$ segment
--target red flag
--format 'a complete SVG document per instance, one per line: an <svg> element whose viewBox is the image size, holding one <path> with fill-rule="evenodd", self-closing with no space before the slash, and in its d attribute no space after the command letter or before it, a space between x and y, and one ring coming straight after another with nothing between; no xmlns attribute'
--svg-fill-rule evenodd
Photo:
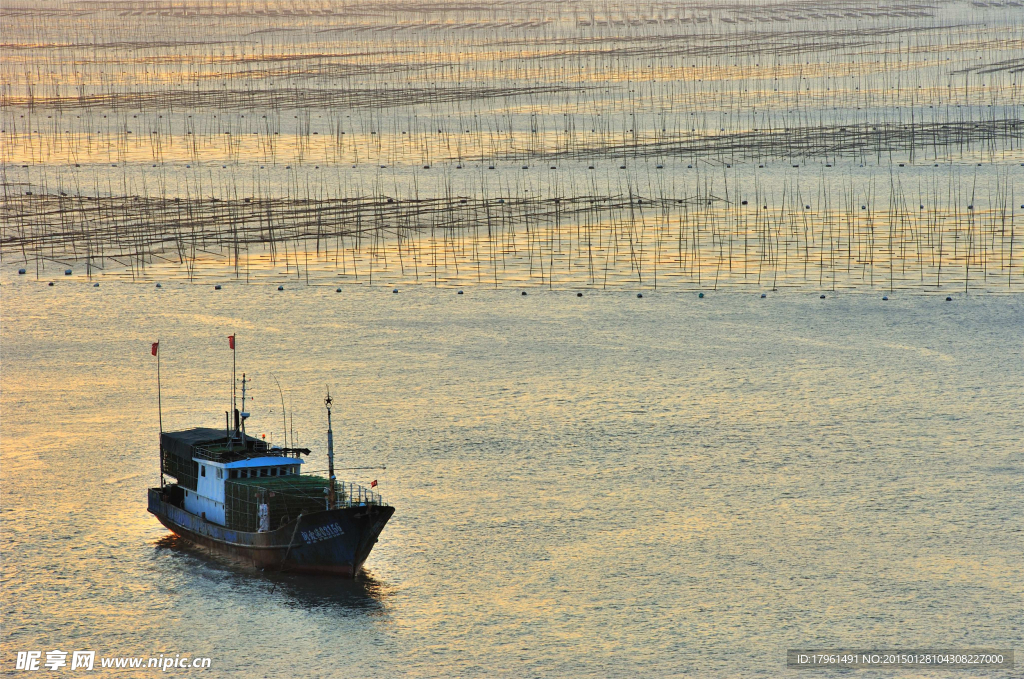
<svg viewBox="0 0 1024 679"><path fill-rule="evenodd" d="M235 335L230 335L232 336L228 336L229 342L229 346L233 351L235 348Z"/></svg>
<svg viewBox="0 0 1024 679"><path fill-rule="evenodd" d="M157 356L159 342L154 342L156 343L152 343L151 352L153 356Z"/></svg>
<svg viewBox="0 0 1024 679"><path fill-rule="evenodd" d="M377 480L373 480L370 485L371 489L372 488L377 486Z"/></svg>

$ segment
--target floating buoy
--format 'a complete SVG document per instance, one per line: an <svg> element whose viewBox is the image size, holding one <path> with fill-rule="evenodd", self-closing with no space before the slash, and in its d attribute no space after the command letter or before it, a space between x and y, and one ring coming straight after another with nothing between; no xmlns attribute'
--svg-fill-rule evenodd
<svg viewBox="0 0 1024 679"><path fill-rule="evenodd" d="M641 298L643 297L642 293L637 293L637 298Z"/></svg>
<svg viewBox="0 0 1024 679"><path fill-rule="evenodd" d="M826 296L824 295L820 295L820 299L826 299Z"/></svg>
<svg viewBox="0 0 1024 679"><path fill-rule="evenodd" d="M399 292L397 288L396 288L394 289L393 290L393 294L398 294L398 292Z"/></svg>
<svg viewBox="0 0 1024 679"><path fill-rule="evenodd" d="M97 282L93 284L94 289L95 287L99 287L101 285Z"/></svg>
<svg viewBox="0 0 1024 679"><path fill-rule="evenodd" d="M52 287L53 285L54 287L54 282L52 281L51 280L48 284L48 286Z"/></svg>
<svg viewBox="0 0 1024 679"><path fill-rule="evenodd" d="M583 296L582 292L578 292L577 295L577 297L581 297Z"/></svg>
<svg viewBox="0 0 1024 679"><path fill-rule="evenodd" d="M66 276L72 275L72 269L66 269L64 273Z"/></svg>
<svg viewBox="0 0 1024 679"><path fill-rule="evenodd" d="M464 294L463 290L459 290L457 293L458 295L462 295Z"/></svg>
<svg viewBox="0 0 1024 679"><path fill-rule="evenodd" d="M521 294L522 296L526 296L527 294L527 292L526 291L522 291Z"/></svg>
<svg viewBox="0 0 1024 679"><path fill-rule="evenodd" d="M23 268L22 268L18 270L18 274L20 275L24 275L26 274L26 270Z"/></svg>
<svg viewBox="0 0 1024 679"><path fill-rule="evenodd" d="M704 298L704 293L702 292L700 293L699 294L699 298Z"/></svg>
<svg viewBox="0 0 1024 679"><path fill-rule="evenodd" d="M283 291L284 289L284 287L280 285L278 287L278 291Z"/></svg>
<svg viewBox="0 0 1024 679"><path fill-rule="evenodd" d="M888 301L889 298L887 296L883 296L882 300L884 301Z"/></svg>
<svg viewBox="0 0 1024 679"><path fill-rule="evenodd" d="M762 299L766 298L766 294L764 293L762 293L761 296Z"/></svg>
<svg viewBox="0 0 1024 679"><path fill-rule="evenodd" d="M162 288L162 287L161 283L156 283L155 287L158 288Z"/></svg>
<svg viewBox="0 0 1024 679"><path fill-rule="evenodd" d="M216 285L215 286L215 290L221 290L221 289L222 286L219 284Z"/></svg>
<svg viewBox="0 0 1024 679"><path fill-rule="evenodd" d="M945 301L952 301L952 298L948 296L947 296ZM52 283L51 284L52 286Z"/></svg>

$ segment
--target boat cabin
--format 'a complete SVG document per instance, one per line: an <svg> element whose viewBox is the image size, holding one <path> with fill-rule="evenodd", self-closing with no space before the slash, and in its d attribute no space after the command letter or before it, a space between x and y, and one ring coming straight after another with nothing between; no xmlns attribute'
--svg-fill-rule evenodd
<svg viewBox="0 0 1024 679"><path fill-rule="evenodd" d="M161 434L161 466L163 473L174 477L183 494L181 506L187 511L219 525L226 525L226 483L235 480L258 478L277 479L284 477L296 477L300 476L301 455L310 453L308 449L270 447L265 441L246 435L205 428L198 428L179 432L165 432Z"/></svg>
<svg viewBox="0 0 1024 679"><path fill-rule="evenodd" d="M298 475L303 460L282 456L265 456L224 463L198 458L193 458L199 470L195 491L185 490L183 509L214 523L226 525L225 504L226 500L225 485L226 480L264 477L268 478Z"/></svg>

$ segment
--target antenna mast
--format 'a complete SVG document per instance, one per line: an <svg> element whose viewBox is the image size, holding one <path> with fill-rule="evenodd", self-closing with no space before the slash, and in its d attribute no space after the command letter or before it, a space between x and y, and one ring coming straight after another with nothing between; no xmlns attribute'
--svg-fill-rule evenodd
<svg viewBox="0 0 1024 679"><path fill-rule="evenodd" d="M279 389L279 394L281 402L282 412L283 430L285 433L285 442L284 447L289 448L287 437L287 426L285 404L283 397L283 393L278 378L271 372Z"/></svg>
<svg viewBox="0 0 1024 679"><path fill-rule="evenodd" d="M239 429L239 412L237 408L236 393L236 333L228 336L229 342L229 346L232 351L232 378L231 401L231 411L234 416L234 431L230 436L232 441L238 437ZM233 443L229 441L229 449Z"/></svg>
<svg viewBox="0 0 1024 679"><path fill-rule="evenodd" d="M245 437L245 421L251 415L245 410L246 392L246 384L247 382L245 373L243 373L242 386L242 403L241 401L242 411L240 414L241 420L241 430L243 441Z"/></svg>
<svg viewBox="0 0 1024 679"><path fill-rule="evenodd" d="M333 432L331 426L331 409L333 401L329 393L329 387L328 387L325 405L327 410L328 426L327 438L328 444L329 481L328 492L328 505L331 509L335 508L335 482L334 463Z"/></svg>

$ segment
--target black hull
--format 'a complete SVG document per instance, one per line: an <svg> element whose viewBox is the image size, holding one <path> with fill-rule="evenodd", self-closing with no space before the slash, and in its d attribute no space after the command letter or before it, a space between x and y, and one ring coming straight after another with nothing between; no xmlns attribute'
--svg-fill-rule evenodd
<svg viewBox="0 0 1024 679"><path fill-rule="evenodd" d="M305 514L275 530L263 533L236 531L208 521L166 501L159 488L150 488L148 510L168 529L185 539L260 568L300 573L323 574L352 577L358 574L387 522L395 512L393 506L359 505Z"/></svg>

